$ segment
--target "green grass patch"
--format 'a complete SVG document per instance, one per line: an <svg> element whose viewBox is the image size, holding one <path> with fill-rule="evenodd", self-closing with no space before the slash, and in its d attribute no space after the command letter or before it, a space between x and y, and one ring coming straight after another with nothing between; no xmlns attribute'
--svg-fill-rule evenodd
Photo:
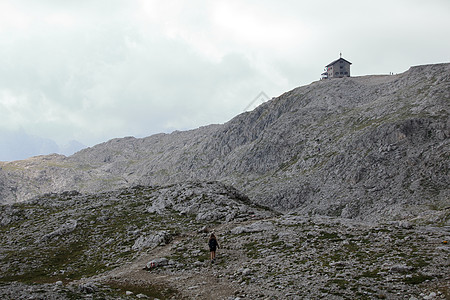
<svg viewBox="0 0 450 300"><path fill-rule="evenodd" d="M251 242L243 245L246 250L246 253L249 258L251 258L255 259L260 257L260 254L258 250L259 248L259 244L256 242Z"/></svg>
<svg viewBox="0 0 450 300"><path fill-rule="evenodd" d="M347 251L348 252L355 252L359 250L360 248L357 244L353 242L349 242L349 243L344 245L344 247Z"/></svg>
<svg viewBox="0 0 450 300"><path fill-rule="evenodd" d="M318 237L318 239L323 240L325 239L333 241L339 241L343 240L339 237L338 233L333 232L331 233L323 231L322 231Z"/></svg>
<svg viewBox="0 0 450 300"><path fill-rule="evenodd" d="M430 260L429 259L425 259L420 257L417 258L412 260L407 261L407 264L412 267L417 268L422 268L428 266L430 263L426 260Z"/></svg>
<svg viewBox="0 0 450 300"><path fill-rule="evenodd" d="M331 284L335 284L341 289L346 289L350 282L344 279L332 279L327 282L327 285L330 286Z"/></svg>
<svg viewBox="0 0 450 300"><path fill-rule="evenodd" d="M86 246L85 242L74 242L58 247L50 247L43 251L40 249L17 251L8 254L7 260L13 262L18 262L26 268L20 269L13 267L0 275L0 282L17 281L28 283L50 283L59 280L67 281L79 279L84 276L92 276L107 269L95 255L86 257L83 252ZM62 274L60 270L66 271Z"/></svg>
<svg viewBox="0 0 450 300"><path fill-rule="evenodd" d="M419 274L415 275L411 276L413 277L408 277L404 279L404 282L408 284L413 284L413 285L422 283L428 280L432 280L433 278L434 277L422 274Z"/></svg>
<svg viewBox="0 0 450 300"><path fill-rule="evenodd" d="M382 277L378 274L380 270L378 269L373 269L375 270L367 271L363 272L359 278L363 277L366 278L373 278L375 279L378 278Z"/></svg>

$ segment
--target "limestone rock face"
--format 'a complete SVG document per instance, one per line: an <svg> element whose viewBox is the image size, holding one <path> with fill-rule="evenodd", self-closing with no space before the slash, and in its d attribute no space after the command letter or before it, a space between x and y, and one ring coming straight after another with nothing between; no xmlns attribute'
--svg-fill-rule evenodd
<svg viewBox="0 0 450 300"><path fill-rule="evenodd" d="M252 201L282 211L296 211L306 214L318 214L341 217L371 219L412 217L431 209L442 209L450 204L448 162L449 141L450 63L413 67L403 74L392 76L368 76L319 81L290 91L260 106L253 111L244 113L221 125L211 125L194 130L155 135L140 139L131 137L112 140L81 151L69 157L54 155L36 157L21 161L0 163L0 202L8 203L26 200L40 194L70 190L93 193L138 185L161 185L190 181L219 181L234 187ZM222 216L199 214L200 219L214 219ZM161 205L177 205L168 203L157 203L152 209L157 212Z"/></svg>

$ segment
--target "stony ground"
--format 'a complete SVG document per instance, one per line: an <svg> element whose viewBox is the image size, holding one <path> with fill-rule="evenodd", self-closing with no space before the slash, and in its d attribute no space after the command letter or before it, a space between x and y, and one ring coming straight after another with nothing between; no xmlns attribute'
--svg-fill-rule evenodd
<svg viewBox="0 0 450 300"><path fill-rule="evenodd" d="M295 214L278 215L263 208L251 206L247 199L231 188L217 183L192 183L163 187L138 187L100 194L82 195L75 193L53 194L25 203L0 206L0 299L131 299L144 298L155 299L422 299L450 299L449 245L443 242L450 240L449 209L409 220L380 223L368 223L329 217L307 217ZM210 230L215 230L221 244L216 262L210 263L207 242ZM156 262L156 267L144 269L150 261Z"/></svg>
<svg viewBox="0 0 450 300"><path fill-rule="evenodd" d="M224 299L238 297L245 299L411 299L445 298L449 296L448 246L442 242L449 237L448 228L439 228L416 226L409 223L374 225L327 218L304 218L293 214L271 219L233 223L219 226L216 230L220 235L223 247L216 262L212 263L205 259L205 234L190 236L174 242L171 246L156 249L133 267L119 272L114 271L101 279L99 282L140 280L144 278L173 288L189 299ZM170 264L148 271L140 270L146 260L166 257Z"/></svg>

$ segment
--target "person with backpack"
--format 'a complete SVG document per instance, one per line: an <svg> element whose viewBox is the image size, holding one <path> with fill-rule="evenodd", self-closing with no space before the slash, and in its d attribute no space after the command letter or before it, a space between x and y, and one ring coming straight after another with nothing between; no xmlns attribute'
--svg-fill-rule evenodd
<svg viewBox="0 0 450 300"><path fill-rule="evenodd" d="M216 237L214 233L211 233L208 244L210 249L210 252L211 262L213 262L215 261L216 253L216 249L220 247Z"/></svg>

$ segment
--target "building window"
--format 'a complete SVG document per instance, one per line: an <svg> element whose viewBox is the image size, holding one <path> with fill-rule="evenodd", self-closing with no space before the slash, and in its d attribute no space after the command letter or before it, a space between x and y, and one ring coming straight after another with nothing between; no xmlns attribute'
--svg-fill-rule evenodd
<svg viewBox="0 0 450 300"><path fill-rule="evenodd" d="M348 75L348 72L345 72L345 75Z"/></svg>
<svg viewBox="0 0 450 300"><path fill-rule="evenodd" d="M340 72L340 74L343 74L343 72Z"/></svg>
<svg viewBox="0 0 450 300"><path fill-rule="evenodd" d="M343 69L343 66L340 66L340 69Z"/></svg>
<svg viewBox="0 0 450 300"><path fill-rule="evenodd" d="M335 72L335 75L339 75L339 72Z"/></svg>

